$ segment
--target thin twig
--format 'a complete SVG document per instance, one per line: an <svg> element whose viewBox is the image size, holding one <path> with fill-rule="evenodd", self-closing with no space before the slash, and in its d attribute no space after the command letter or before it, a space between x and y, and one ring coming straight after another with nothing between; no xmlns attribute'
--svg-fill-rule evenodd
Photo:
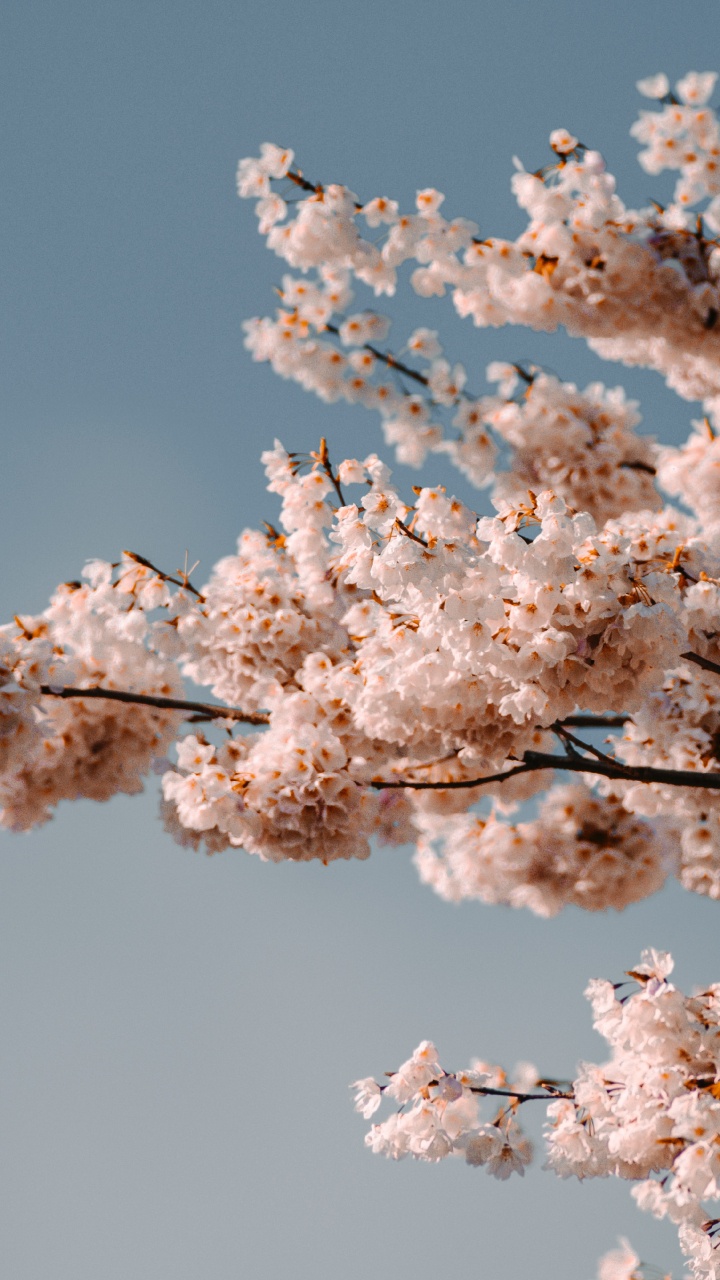
<svg viewBox="0 0 720 1280"><path fill-rule="evenodd" d="M199 601L204 602L205 598L190 582L186 575L183 575L183 580L174 577L161 570L146 558L135 552L126 550L122 553L132 560L150 569L162 580L173 584L187 590L197 597Z"/></svg>
<svg viewBox="0 0 720 1280"><path fill-rule="evenodd" d="M319 450L317 454L310 455L318 461L326 475L332 483L341 506L345 506L346 502L340 482L331 465L326 437L321 437Z"/></svg>
<svg viewBox="0 0 720 1280"><path fill-rule="evenodd" d="M439 782L427 782L402 779L391 780L373 779L370 785L376 789L396 789L403 788L437 790L447 790L476 787L507 780L512 777L531 771L529 766L524 762L508 770L472 780L454 780ZM553 759L562 761L565 757L553 757Z"/></svg>
<svg viewBox="0 0 720 1280"><path fill-rule="evenodd" d="M416 534L397 516L394 522L394 527L406 537L427 549L428 545L427 541Z"/></svg>
<svg viewBox="0 0 720 1280"><path fill-rule="evenodd" d="M150 706L166 710L184 710L192 712L201 719L230 719L255 725L269 724L270 716L265 712L249 713L236 708L224 707L187 700L93 687L88 689L42 685L40 690L43 695L62 698L103 699L117 701L130 704Z"/></svg>
<svg viewBox="0 0 720 1280"><path fill-rule="evenodd" d="M574 1093L555 1090L544 1094L538 1093L526 1093L481 1086L468 1086L470 1092L483 1095L508 1097L514 1098L521 1102L532 1100L543 1100L547 1102L558 1099L574 1100Z"/></svg>
<svg viewBox="0 0 720 1280"><path fill-rule="evenodd" d="M399 360L391 353L386 353L377 348L370 343L364 343L360 348L367 351L388 367L417 382L427 388L430 383L426 376ZM338 336L340 332L339 327L331 323L327 323L323 326L326 331Z"/></svg>
<svg viewBox="0 0 720 1280"><path fill-rule="evenodd" d="M602 752L598 749L573 735L560 722L552 726L552 730L558 735L565 744L569 753L575 757L578 753L578 749L589 752L598 760L612 764L616 763L606 754Z"/></svg>

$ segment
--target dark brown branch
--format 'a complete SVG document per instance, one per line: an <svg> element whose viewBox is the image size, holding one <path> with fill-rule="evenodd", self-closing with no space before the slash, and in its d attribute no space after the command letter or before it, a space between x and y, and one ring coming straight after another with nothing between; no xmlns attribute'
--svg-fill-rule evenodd
<svg viewBox="0 0 720 1280"><path fill-rule="evenodd" d="M720 675L720 664L719 664L692 652L686 652L681 655L681 659L695 664L704 670Z"/></svg>
<svg viewBox="0 0 720 1280"><path fill-rule="evenodd" d="M478 778L437 782L428 782L408 780L373 780L371 784L375 789L432 789L439 790L470 789L505 780L529 772L551 769L600 775L620 781L658 784L720 790L720 772L702 772L662 769L645 766L626 766L615 762L606 757L604 761L581 756L559 755L528 750L524 753L521 763L503 772Z"/></svg>
<svg viewBox="0 0 720 1280"><path fill-rule="evenodd" d="M286 177L301 189L320 196L323 194L324 188L322 184L314 184L308 180L298 171L292 170L288 170ZM363 205L357 201L353 204L357 211L362 210Z"/></svg>
<svg viewBox="0 0 720 1280"><path fill-rule="evenodd" d="M657 474L656 468L642 461L637 460L635 461L624 461L619 464L621 468L641 471L653 476Z"/></svg>
<svg viewBox="0 0 720 1280"><path fill-rule="evenodd" d="M322 192L323 188L319 184L314 184L308 180L298 171L288 170L286 177L301 189L317 195Z"/></svg>
<svg viewBox="0 0 720 1280"><path fill-rule="evenodd" d="M406 537L427 549L428 545L427 541L416 534L397 516L394 522L394 527Z"/></svg>
<svg viewBox="0 0 720 1280"><path fill-rule="evenodd" d="M543 1100L548 1102L558 1099L574 1100L574 1093L556 1090L546 1093L526 1093L510 1090L499 1089L482 1086L468 1086L470 1092L482 1095L507 1097L516 1099L520 1102L525 1102L531 1100Z"/></svg>
<svg viewBox="0 0 720 1280"><path fill-rule="evenodd" d="M561 726L568 726L582 728L622 728L632 717L625 715L612 715L604 716L581 713L565 717L557 723Z"/></svg>
<svg viewBox="0 0 720 1280"><path fill-rule="evenodd" d="M563 725L557 723L552 726L552 730L559 736L567 751L570 755L575 756L578 754L578 750L589 752L598 760L612 764L616 763L612 759L592 745L585 742L569 732Z"/></svg>
<svg viewBox="0 0 720 1280"><path fill-rule="evenodd" d="M531 1100L542 1100L548 1102L558 1099L574 1100L575 1095L572 1091L566 1092L552 1086L546 1086L539 1082L539 1087L548 1089L546 1093L534 1093L508 1089L504 1089L485 1086L466 1086L472 1093L484 1096L496 1096L514 1099L521 1103ZM446 1073L443 1077L429 1081L428 1088L442 1084L442 1078L447 1078L447 1074L453 1074L457 1080L457 1073ZM396 1073L390 1072L386 1074L392 1078ZM382 1092L389 1086L381 1086Z"/></svg>
<svg viewBox="0 0 720 1280"><path fill-rule="evenodd" d="M194 701L94 687L88 689L42 685L41 690L42 695L63 698L102 699L118 701L123 703L155 707L164 710L182 710L191 712L199 719L230 719L255 725L268 724L270 718L267 713L249 713L236 708L223 707Z"/></svg>
<svg viewBox="0 0 720 1280"><path fill-rule="evenodd" d="M390 780L373 779L370 785L376 789L394 789L405 788L429 790L441 790L466 789L506 780L510 778L530 771L529 766L524 762L508 770L472 780L453 780L441 782L427 782L402 779ZM552 757L557 760L563 760L565 757Z"/></svg>

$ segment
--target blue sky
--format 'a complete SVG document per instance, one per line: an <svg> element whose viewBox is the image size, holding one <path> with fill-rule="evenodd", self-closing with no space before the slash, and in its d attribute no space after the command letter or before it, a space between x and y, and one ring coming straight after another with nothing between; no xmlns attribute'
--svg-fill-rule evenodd
<svg viewBox="0 0 720 1280"><path fill-rule="evenodd" d="M389 1165L366 1154L345 1086L357 1076L390 1069L425 1035L436 1039L448 1064L465 1064L475 1053L508 1063L529 1056L551 1074L602 1052L581 993L588 977L618 975L647 944L674 949L686 984L720 978L716 906L672 888L614 918L568 912L553 923L479 904L452 909L419 885L406 851L378 852L366 865L321 867L266 866L241 853L206 860L174 846L158 826L154 789L140 798L65 807L43 831L0 838L0 1227L6 1271L15 1280L196 1280L286 1280L433 1280L439 1274L591 1280L597 1255L627 1233L648 1260L678 1267L672 1230L637 1213L624 1186L564 1184L537 1170L508 1187L461 1166ZM42 608L55 583L77 575L85 559L132 548L173 569L188 551L204 572L232 547L240 529L276 515L275 499L264 492L258 454L277 434L289 448L308 449L326 434L335 457L382 448L379 424L358 407L322 405L250 361L242 346L241 321L270 310L282 265L264 250L249 207L235 198L234 166L267 139L292 146L308 174L410 203L419 186L445 190L447 210L474 218L486 232L515 233L522 225L508 188L514 153L533 168L545 160L549 130L564 125L605 154L628 202L639 204L665 187L640 171L628 130L639 104L634 81L655 71L711 70L720 34L717 0L607 0L410 3L160 3L24 2L4 5L3 319L2 618ZM642 403L646 429L670 442L684 434L694 410L666 392L655 374L605 367L578 343L517 330L482 333L452 317L449 305L399 296L387 305L403 335L418 323L438 323L477 388L490 358L533 359L576 381L622 382ZM424 474L463 487L432 465Z"/></svg>

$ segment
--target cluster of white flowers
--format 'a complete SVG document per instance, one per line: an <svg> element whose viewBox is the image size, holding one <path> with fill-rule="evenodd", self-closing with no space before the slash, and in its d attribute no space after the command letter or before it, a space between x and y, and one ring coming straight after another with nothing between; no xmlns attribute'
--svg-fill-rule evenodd
<svg viewBox="0 0 720 1280"><path fill-rule="evenodd" d="M720 128L715 114L707 105L715 89L717 73L705 73L690 73L678 81L672 95L667 77L662 74L642 80L637 87L648 98L659 100L663 103L662 111L643 111L631 130L632 135L647 147L639 156L639 161L648 174L656 175L666 169L677 170L679 174L674 193L672 211L680 226L688 225L684 215L688 208L712 196L703 216L714 231L720 231Z"/></svg>
<svg viewBox="0 0 720 1280"><path fill-rule="evenodd" d="M713 534L720 528L720 443L707 416L701 421L692 423L695 429L681 448L666 447L658 451L657 472L659 482L667 493L680 499L695 513L703 527ZM713 405L713 418L718 409Z"/></svg>
<svg viewBox="0 0 720 1280"><path fill-rule="evenodd" d="M694 771L717 771L720 767L720 704L717 678L692 668L687 664L666 681L662 689L650 696L616 743L616 755L627 764L673 769L679 767ZM685 887L720 899L720 805L714 793L667 786L655 783L642 787L634 783L620 783L624 806L636 813L655 819L659 814L673 830L678 857L677 874Z"/></svg>
<svg viewBox="0 0 720 1280"><path fill-rule="evenodd" d="M511 825L494 814L487 820L470 814L426 818L424 838L419 839L415 862L422 880L449 902L470 898L528 908L540 916L553 916L569 903L593 911L611 908L620 910L660 889L674 864L674 847L663 828L630 814L614 794L602 797L583 784L553 787L546 795L535 820Z"/></svg>
<svg viewBox="0 0 720 1280"><path fill-rule="evenodd" d="M635 403L627 402L621 387L609 391L599 382L582 392L550 374L495 362L487 370L488 381L501 383L501 395L474 396L465 391L466 373L461 364L452 365L444 358L434 330L416 330L398 358L377 347L390 322L372 312L352 316L336 330L343 344L354 348L347 353L312 329L313 323L326 330L328 321L317 316L321 296L308 284L293 311L281 310L276 319L251 320L246 326L246 343L256 360L269 362L281 376L294 379L329 403L341 398L379 412L385 437L400 463L420 467L429 453L445 453L477 488L494 483L492 498L496 505L519 502L531 490L551 488L576 509L588 510L599 522L628 510L655 509L662 504L653 482L658 454L650 438L638 437L632 429L641 421ZM510 469L498 471L498 455L503 446L510 446ZM285 276L284 296L299 296ZM404 362L406 350L416 357L412 366ZM398 377L400 386L390 380L390 370Z"/></svg>
<svg viewBox="0 0 720 1280"><path fill-rule="evenodd" d="M549 1108L548 1165L562 1176L590 1177L610 1174L638 1182L632 1193L640 1207L678 1223L680 1242L697 1280L716 1280L720 1273L720 1250L714 1247L715 1222L706 1202L720 1198L720 991L718 983L689 998L668 981L674 963L668 954L651 950L643 953L642 962L628 975L641 988L628 996L624 986L600 980L591 982L587 993L593 1007L595 1027L612 1047L612 1059L602 1067L584 1063L573 1085L573 1099L554 1102Z"/></svg>
<svg viewBox="0 0 720 1280"><path fill-rule="evenodd" d="M402 843L411 830L402 800L390 815L379 794L356 781L342 736L335 733L332 718L323 702L304 692L289 695L273 718L269 732L233 741L218 749L192 735L182 740L178 750L179 770L168 770L162 777L168 829L180 836L180 842L197 844L204 837L210 852L236 845L269 861L321 859L325 863L341 858L366 858L370 852L369 837L376 834L381 842ZM182 833L190 832L189 842Z"/></svg>
<svg viewBox="0 0 720 1280"><path fill-rule="evenodd" d="M425 1040L384 1086L369 1078L354 1083L356 1109L369 1119L386 1098L398 1108L386 1121L374 1124L365 1139L372 1151L398 1159L408 1155L433 1162L455 1154L501 1178L523 1172L533 1153L515 1117L521 1104L547 1099L547 1167L562 1177L584 1178L615 1176L635 1182L633 1195L640 1207L678 1224L680 1243L696 1280L719 1280L720 1247L716 1247L717 1225L707 1201L720 1200L720 983L687 997L668 981L674 963L668 954L648 949L623 984L593 979L586 993L593 1007L595 1029L609 1042L613 1056L603 1065L583 1063L569 1089L542 1079L531 1064L523 1064L508 1079L499 1067L476 1061L468 1071L448 1072L441 1066L435 1045ZM639 1275L639 1259L626 1243L601 1261L600 1280ZM483 1120L479 1112L480 1098L496 1101L500 1092L503 1104L493 1120Z"/></svg>
<svg viewBox="0 0 720 1280"><path fill-rule="evenodd" d="M246 344L256 361L267 361L281 377L293 379L328 403L342 399L377 411L381 415L386 441L395 446L399 462L420 467L429 452L440 448L445 434L440 408L450 405L456 410L451 424L462 429L481 422L481 402L461 396L461 387L449 380L445 360L436 359L428 372L411 379L415 387L423 387L422 393L409 391L400 376L398 386L390 378L384 352L374 345L386 335L389 322L374 313L351 315L336 331L341 342L352 349L346 352L333 342L319 337L312 324L325 331L330 320L318 315L326 293L307 285L290 289L291 277L284 277L283 298L297 298L294 310L280 309L276 319L257 319L245 323ZM482 482L492 473L494 450L488 437ZM482 449L479 439L475 443L476 469ZM456 372L458 384L465 378ZM342 292L351 297L347 288Z"/></svg>
<svg viewBox="0 0 720 1280"><path fill-rule="evenodd" d="M207 846L238 845L272 859L365 857L372 833L391 840L412 839L429 814L467 809L477 796L473 789L446 791L441 784L487 775L529 747L551 749L552 738L539 732L580 705L603 711L619 697L627 707L640 706L676 661L683 644L681 574L672 566L683 530L664 512L652 531L629 524L598 533L588 515L571 515L550 492L496 520L482 520L440 489L418 489L412 508L403 502L378 458L345 461L334 474L325 455L315 454L307 471L279 445L264 456L272 488L282 496L281 535L242 535L238 556L221 561L195 608L186 608L171 631L182 669L224 701L269 708L270 729L218 750L192 739L162 781L173 829L210 833ZM378 778L392 782L410 769L439 789L404 793L377 788ZM538 789L525 779L493 786L503 804L513 803ZM333 508L329 496L340 484L366 487L359 503ZM531 541L517 531L523 521L536 535ZM636 881L648 892L659 874Z"/></svg>
<svg viewBox="0 0 720 1280"><path fill-rule="evenodd" d="M472 1166L481 1166L494 1177L505 1181L514 1171L522 1176L533 1155L532 1146L516 1120L517 1100L512 1094L513 1087L523 1092L537 1083L537 1072L531 1064L519 1064L510 1083L501 1067L478 1061L465 1071L446 1073L440 1065L436 1047L430 1041L423 1041L408 1060L393 1073L389 1084L381 1086L372 1077L354 1082L356 1109L366 1118L371 1117L384 1099L390 1099L398 1108L386 1121L373 1125L366 1137L366 1145L374 1152L398 1160L410 1155L417 1159L435 1162L458 1153ZM504 1103L490 1120L483 1120L480 1111L480 1098L487 1089L504 1091Z"/></svg>
<svg viewBox="0 0 720 1280"><path fill-rule="evenodd" d="M238 190L242 196L261 196L257 213L270 247L293 267L317 273L317 283L297 283L287 276L282 293L295 310L285 314L282 336L266 321L249 337L256 354L324 394L323 358L330 365L334 355L315 342L310 369L300 368L309 357L297 354L287 360L279 350L296 324L306 333L331 321L327 272L340 279L338 312L347 301L349 276L371 286L376 294L395 292L399 269L407 260L417 263L410 282L420 296L442 295L450 287L457 312L482 326L514 323L552 332L562 323L570 333L584 337L604 357L657 368L681 395L700 400L719 394L720 251L692 222L691 207L713 195L704 215L712 230L720 228L717 166L720 149L718 120L707 104L716 76L692 73L677 85L679 97L655 112L644 112L633 132L647 145L642 161L654 174L667 167L681 170L674 204L635 211L625 207L599 153L584 147L564 129L550 135L555 162L540 171L527 173L519 163L512 187L519 203L530 215L529 228L515 241L481 237L476 223L463 218L446 219L440 211L444 196L433 189L418 191L415 213L401 214L395 201L379 197L363 204L354 193L339 185L316 186L290 210L280 198L272 195L275 221L268 223L266 186L261 193L247 175L262 172L265 185L272 175L263 159L241 161ZM362 220L372 229L385 225L382 245L362 235L358 225ZM643 92L666 93L666 80L656 77L640 84ZM365 375L360 367L340 376L340 383ZM329 396L351 393L336 383ZM359 386L357 399L376 395Z"/></svg>
<svg viewBox="0 0 720 1280"><path fill-rule="evenodd" d="M20 618L2 629L0 641L2 713L0 743L0 823L20 831L47 820L59 800L83 798L106 800L118 792L133 793L142 790L142 778L174 739L182 717L174 711L104 699L63 698L42 692L43 687L51 689L102 687L144 696L176 697L183 687L175 663L155 650L153 643L154 626L145 614L168 600L167 587L157 575L129 559L114 580L112 566L96 562L87 567L85 584L74 582L61 586L42 616Z"/></svg>
<svg viewBox="0 0 720 1280"><path fill-rule="evenodd" d="M521 377L513 367L491 366L488 374L500 381L510 398L486 406L484 415L487 425L514 450L509 471L497 474L491 498L501 510L503 505L519 506L529 491L551 489L574 509L588 511L599 524L628 511L654 511L663 505L654 484L657 452L649 438L638 437L633 429L640 421L636 403L627 401L622 388L608 390L600 383L588 386L584 392L545 373L537 372L521 396L512 398ZM457 447L461 467L463 455L474 454L474 445L465 438Z"/></svg>
<svg viewBox="0 0 720 1280"><path fill-rule="evenodd" d="M101 699L59 698L51 690L95 688L179 697L183 675L210 688L222 707L265 713L267 728L217 744L193 735L179 741L177 765L162 760L165 824L180 842L212 851L237 846L271 860L367 858L373 836L383 843L417 842L419 874L444 897L511 903L549 916L570 903L592 910L626 905L657 890L671 870L693 891L720 894L720 808L714 792L619 780L552 790L535 820L510 824L505 816L543 787L540 772L493 780L530 752L556 753L567 744L561 722L579 709L600 715L620 706L628 719L615 756L627 763L674 769L715 769L717 677L681 660L686 649L720 659L720 647L708 638L718 609L717 556L691 520L672 510L629 512L597 528L589 512L575 513L549 489L483 520L440 488L416 488L406 504L376 455L331 466L326 447L303 459L277 446L264 455L270 488L282 498L281 529L242 534L237 555L221 561L200 593L133 558L89 565L87 585L64 585L43 615L4 629L2 793L5 823L24 828L44 819L59 799L135 790L178 732L180 712ZM485 793L495 806L489 820L468 811ZM358 503L345 500L344 486L363 489ZM572 391L587 417L591 400ZM539 397L557 393L542 377Z"/></svg>

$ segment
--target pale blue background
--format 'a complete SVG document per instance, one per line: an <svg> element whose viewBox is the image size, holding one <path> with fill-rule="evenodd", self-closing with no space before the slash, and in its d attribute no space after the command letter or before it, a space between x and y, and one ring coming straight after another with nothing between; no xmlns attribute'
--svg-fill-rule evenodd
<svg viewBox="0 0 720 1280"><path fill-rule="evenodd" d="M406 851L380 852L364 865L269 867L240 853L207 860L175 847L159 828L153 792L139 799L67 806L45 830L0 841L0 1268L12 1280L391 1280L448 1278L590 1280L599 1254L626 1232L647 1259L680 1271L673 1230L636 1212L626 1186L564 1184L539 1171L505 1186L459 1164L391 1166L366 1153L345 1086L357 1076L392 1068L424 1035L435 1037L449 1066L478 1054L507 1062L530 1056L549 1074L602 1052L581 993L590 975L618 976L648 943L675 950L683 983L720 979L719 907L673 888L615 918L568 912L555 923L476 904L454 910L419 885ZM76 576L85 558L133 548L174 569L187 548L205 569L230 550L241 527L277 513L263 486L257 455L277 433L291 449L311 448L326 433L336 456L381 447L379 424L361 409L325 407L251 362L241 347L241 320L270 310L281 265L262 250L250 208L234 196L234 165L267 138L294 147L309 175L410 202L418 186L447 191L447 210L476 218L486 232L516 232L522 224L508 190L513 152L533 168L546 160L548 131L563 124L605 152L632 204L669 189L640 171L627 131L639 105L634 80L664 68L673 77L719 64L718 0L597 0L405 2L305 3L5 1L2 16L4 118L2 180L3 394L1 616L41 609L56 582ZM491 357L543 360L567 378L622 381L643 401L646 427L670 441L686 430L692 409L666 394L655 375L603 366L579 345L515 330L481 334L451 318L449 303L392 302L403 337L411 325L443 319L451 355L465 360L474 387Z"/></svg>

